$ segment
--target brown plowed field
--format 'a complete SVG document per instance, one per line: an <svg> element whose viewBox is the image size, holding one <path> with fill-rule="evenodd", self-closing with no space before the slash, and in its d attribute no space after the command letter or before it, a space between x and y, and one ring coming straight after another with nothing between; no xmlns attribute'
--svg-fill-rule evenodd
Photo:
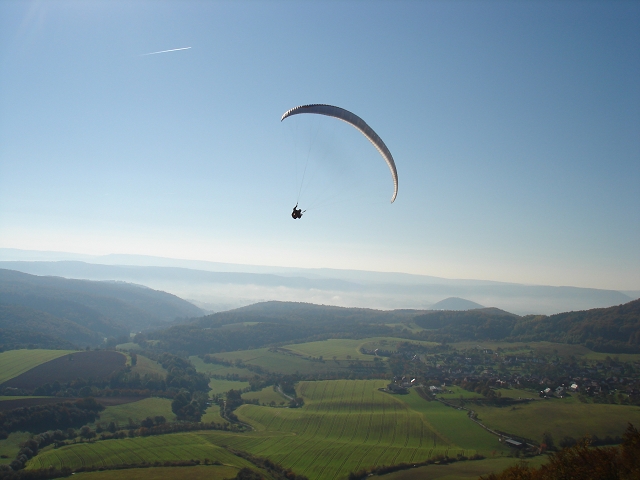
<svg viewBox="0 0 640 480"><path fill-rule="evenodd" d="M39 365L18 376L11 379L1 385L3 387L11 387L31 390L47 383L51 384L56 381L64 383L80 378L89 379L103 378L124 367L126 362L126 356L118 352L100 350L98 351L82 351L63 356Z"/></svg>
<svg viewBox="0 0 640 480"><path fill-rule="evenodd" d="M46 398L23 398L12 400L6 400L0 401L0 412L23 407L27 407L37 405L44 405L67 402L73 402L79 400L78 398L66 397L48 397ZM96 397L95 400L99 403L106 407L111 406L135 402L146 397Z"/></svg>

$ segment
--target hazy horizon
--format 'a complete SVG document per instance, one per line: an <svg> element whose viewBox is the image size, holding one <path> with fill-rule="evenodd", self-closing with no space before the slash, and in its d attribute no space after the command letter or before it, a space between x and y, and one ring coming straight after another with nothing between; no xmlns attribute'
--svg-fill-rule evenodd
<svg viewBox="0 0 640 480"><path fill-rule="evenodd" d="M258 302L271 300L387 310L402 309L428 309L438 302L454 297L519 314L550 314L619 305L640 297L640 291L597 290L570 286L529 285L473 279L453 279L405 274L351 270L273 267L192 261L146 256L126 255L88 256L65 253L33 252L0 248L0 268L12 269L35 275L48 275L91 280L111 280L124 281L171 293L212 311L226 310Z"/></svg>

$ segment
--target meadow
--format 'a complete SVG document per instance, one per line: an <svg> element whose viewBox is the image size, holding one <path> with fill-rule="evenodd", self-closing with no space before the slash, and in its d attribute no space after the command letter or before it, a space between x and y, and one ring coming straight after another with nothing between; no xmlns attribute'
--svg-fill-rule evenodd
<svg viewBox="0 0 640 480"><path fill-rule="evenodd" d="M486 475L493 472L501 471L522 461L522 460L511 457L497 457L474 461L458 462L447 465L432 465L401 471L395 472L377 477L383 480L476 480L482 475ZM527 463L536 467L547 462L547 456L540 456L525 460Z"/></svg>
<svg viewBox="0 0 640 480"><path fill-rule="evenodd" d="M118 440L106 440L93 443L79 443L55 449L48 447L28 463L27 469L39 469L53 467L58 468L67 467L75 469L85 466L107 467L115 465L149 463L195 459L217 461L225 465L230 465L240 468L253 466L249 462L210 442L208 438L200 433L182 433L157 436L129 438Z"/></svg>
<svg viewBox="0 0 640 480"><path fill-rule="evenodd" d="M346 370L348 366L347 362L337 362L327 359L323 361L313 361L293 353L288 353L282 349L274 350L266 348L239 351L214 354L217 357L229 361L234 361L239 360L246 364L258 366L267 371L276 373L289 374L297 373L306 374L325 373L329 371Z"/></svg>
<svg viewBox="0 0 640 480"><path fill-rule="evenodd" d="M502 447L496 439L468 419L464 413L435 402L427 402L416 395L394 396L378 390L387 383L383 381L339 380L335 381L300 382L297 393L305 399L305 406L300 409L282 409L249 405L245 405L237 410L238 416L267 438L247 436L241 441L237 438L224 440L225 444L270 458L299 473L314 479L344 477L351 471L381 465L425 460L440 453L454 456L459 453L469 455L482 448L486 453Z"/></svg>
<svg viewBox="0 0 640 480"><path fill-rule="evenodd" d="M338 360L346 360L351 359L355 360L372 361L371 355L365 355L360 352L360 348L365 344L374 342L380 339L374 338L368 338L366 339L331 339L320 341L297 344L285 345L282 349L304 357L312 357L317 358L322 356L326 360L330 360L335 357Z"/></svg>
<svg viewBox="0 0 640 480"><path fill-rule="evenodd" d="M0 353L0 365L2 365L0 372L0 384L18 376L39 365L68 354L76 352L72 350L59 350L23 349L21 350L12 350Z"/></svg>
<svg viewBox="0 0 640 480"><path fill-rule="evenodd" d="M551 433L556 443L567 436L578 439L586 435L596 435L601 438L609 435L613 437L621 436L629 422L636 426L640 426L640 407L636 406L582 403L574 397L561 399L538 400L516 406L499 408L495 407L473 406L468 408L473 408L478 414L479 420L489 427L531 439L538 442L542 441L542 435L546 432Z"/></svg>
<svg viewBox="0 0 640 480"><path fill-rule="evenodd" d="M335 358L337 360L353 360L372 361L372 354L364 354L360 352L361 348L371 351L377 349L395 352L399 343L408 341L405 339L390 337L371 337L363 339L331 339L320 341L297 344L286 345L281 349L306 357L313 357L317 358L321 356L326 360ZM413 340L409 343L427 346L433 346L437 343Z"/></svg>
<svg viewBox="0 0 640 480"><path fill-rule="evenodd" d="M464 454L468 456L475 450L487 456L495 452L499 454L508 453L508 449L498 441L498 437L491 434L469 419L466 411L447 406L437 401L424 401L413 388L408 395L402 395L403 400L415 411L420 413L433 429L439 432L444 440L465 450Z"/></svg>
<svg viewBox="0 0 640 480"><path fill-rule="evenodd" d="M228 421L220 416L220 406L215 404L207 408L207 409L201 418L201 421L206 423L211 422L219 423L220 424L229 423Z"/></svg>
<svg viewBox="0 0 640 480"><path fill-rule="evenodd" d="M279 405L282 403L288 406L289 400L285 396L281 394L272 386L268 386L259 391L255 391L249 392L242 394L242 398L246 400L253 401L257 400L260 405L270 405L273 401L275 405Z"/></svg>
<svg viewBox="0 0 640 480"><path fill-rule="evenodd" d="M537 355L557 355L563 357L569 357L574 356L579 359L599 361L605 360L607 357L616 358L623 362L636 362L640 361L640 354L618 354L595 352L583 345L555 343L546 341L536 342L510 342L488 341L479 341L477 342L462 342L452 343L451 346L459 350L479 348L483 349L487 348L495 351L499 349L502 354L516 354L533 353Z"/></svg>
<svg viewBox="0 0 640 480"><path fill-rule="evenodd" d="M89 480L165 480L169 478L178 478L188 480L222 480L234 478L239 470L239 467L228 465L209 465L207 466L177 467L161 467L141 468L80 473L74 475L74 479ZM253 470L259 470L254 467Z"/></svg>
<svg viewBox="0 0 640 480"><path fill-rule="evenodd" d="M15 432L9 434L7 438L0 440L0 465L8 464L13 461L20 449L19 445L30 437L30 434L25 432Z"/></svg>
<svg viewBox="0 0 640 480"><path fill-rule="evenodd" d="M247 369L233 366L229 366L213 363L206 363L200 358L196 356L191 356L189 359L196 369L197 372L209 375L223 376L230 375L237 375L244 378L251 377L256 374Z"/></svg>
<svg viewBox="0 0 640 480"><path fill-rule="evenodd" d="M100 418L95 422L105 425L112 421L121 426L127 426L130 418L133 422L138 423L147 417L164 416L167 422L176 421L176 417L171 408L171 400L163 398L157 398L153 397L143 399L135 402L106 407L100 414Z"/></svg>
<svg viewBox="0 0 640 480"><path fill-rule="evenodd" d="M224 394L230 390L242 390L249 387L249 382L240 381L236 381L216 379L211 379L209 383L209 387L212 388L208 395L212 396L220 394Z"/></svg>
<svg viewBox="0 0 640 480"><path fill-rule="evenodd" d="M157 362L141 355L137 355L137 364L131 367L131 371L138 374L143 375L147 374L152 375L157 375L163 378L166 378L167 371Z"/></svg>

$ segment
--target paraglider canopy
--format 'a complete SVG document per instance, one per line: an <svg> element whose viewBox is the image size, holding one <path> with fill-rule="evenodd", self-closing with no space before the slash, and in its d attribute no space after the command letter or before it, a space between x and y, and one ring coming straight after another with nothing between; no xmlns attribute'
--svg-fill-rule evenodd
<svg viewBox="0 0 640 480"><path fill-rule="evenodd" d="M334 106L321 104L313 104L295 107L285 112L281 119L281 121L290 116L298 114L307 113L318 114L333 117L341 120L351 125L362 133L374 146L383 157L390 169L394 186L394 191L392 196L391 203L395 201L398 190L398 177L395 162L390 152L380 137L370 128L366 122L356 115L342 108Z"/></svg>

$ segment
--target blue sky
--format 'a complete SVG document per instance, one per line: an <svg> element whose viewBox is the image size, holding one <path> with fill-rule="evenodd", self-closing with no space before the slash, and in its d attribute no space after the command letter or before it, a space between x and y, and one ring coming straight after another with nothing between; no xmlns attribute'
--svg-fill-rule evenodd
<svg viewBox="0 0 640 480"><path fill-rule="evenodd" d="M345 2L9 1L0 2L0 247L98 254L131 253L248 264L361 269L542 284L640 290L640 2ZM365 119L382 137L396 159L400 190L395 204L388 204L393 188L388 168L375 150L353 127L325 117L279 119L285 110L307 102L340 105ZM289 217L302 185L301 208L314 205L299 222ZM181 47L191 49L148 56L142 54Z"/></svg>

